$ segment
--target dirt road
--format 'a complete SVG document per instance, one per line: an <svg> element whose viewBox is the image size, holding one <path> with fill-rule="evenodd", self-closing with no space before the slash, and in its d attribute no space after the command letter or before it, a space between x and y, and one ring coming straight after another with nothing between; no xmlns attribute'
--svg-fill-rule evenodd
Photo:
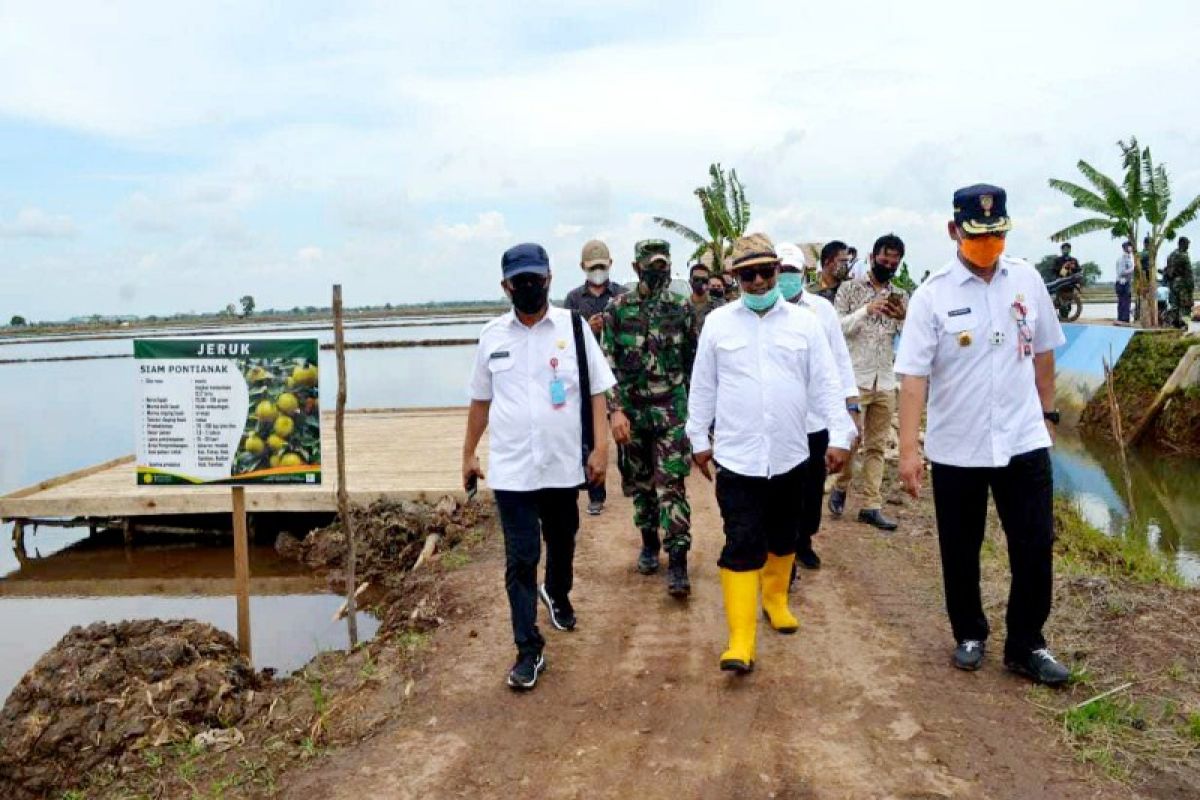
<svg viewBox="0 0 1200 800"><path fill-rule="evenodd" d="M426 679L420 681L394 723L369 742L325 757L287 783L283 796L295 798L785 798L1053 798L1062 799L1132 796L1074 763L1048 722L1029 701L1029 684L1005 673L995 652L980 673L964 674L949 667L948 639L927 523L898 508L904 527L890 538L851 521L827 525L816 546L826 563L820 572L806 572L792 603L803 625L798 635L782 637L760 624L758 666L752 675L739 679L716 669L726 634L715 562L721 541L719 516L710 485L694 475L689 486L694 508L693 596L682 604L666 596L662 576L642 577L633 571L636 548L629 501L613 491L605 514L585 519L579 541L574 599L580 623L576 633L558 633L543 622L549 667L533 694L515 695L502 684L513 655L498 550L449 576L463 611L437 633Z"/></svg>

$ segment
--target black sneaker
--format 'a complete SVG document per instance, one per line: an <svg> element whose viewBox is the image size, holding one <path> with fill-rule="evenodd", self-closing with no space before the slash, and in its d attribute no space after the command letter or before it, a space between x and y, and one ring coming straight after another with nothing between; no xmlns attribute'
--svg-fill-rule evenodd
<svg viewBox="0 0 1200 800"><path fill-rule="evenodd" d="M880 509L863 509L858 512L857 518L859 522L866 523L884 531L893 531L898 528L898 524L885 516Z"/></svg>
<svg viewBox="0 0 1200 800"><path fill-rule="evenodd" d="M592 516L600 515L604 509L604 501L589 501L587 508L587 513Z"/></svg>
<svg viewBox="0 0 1200 800"><path fill-rule="evenodd" d="M986 646L983 641L975 640L964 640L959 643L954 652L953 661L956 668L967 671L974 671L979 669L985 656Z"/></svg>
<svg viewBox="0 0 1200 800"><path fill-rule="evenodd" d="M1070 676L1069 670L1062 664L1055 659L1047 648L1039 648L1022 657L1005 656L1005 666L1013 672L1027 676L1036 682L1050 686L1059 686L1067 683Z"/></svg>
<svg viewBox="0 0 1200 800"><path fill-rule="evenodd" d="M687 569L687 552L681 550L668 553L668 594L677 598L687 598L690 593L690 582Z"/></svg>
<svg viewBox="0 0 1200 800"><path fill-rule="evenodd" d="M551 624L560 631L573 631L576 627L577 621L569 600L553 600L549 595L543 582L538 588L538 596L547 609Z"/></svg>
<svg viewBox="0 0 1200 800"><path fill-rule="evenodd" d="M803 551L797 551L795 563L806 569L813 570L819 570L822 562L818 555L810 548Z"/></svg>
<svg viewBox="0 0 1200 800"><path fill-rule="evenodd" d="M835 516L840 517L844 512L846 497L846 492L838 489L833 489L830 494L828 505L829 511Z"/></svg>
<svg viewBox="0 0 1200 800"><path fill-rule="evenodd" d="M547 664L543 653L520 655L507 677L507 685L517 691L528 691L534 688L540 675L546 668Z"/></svg>

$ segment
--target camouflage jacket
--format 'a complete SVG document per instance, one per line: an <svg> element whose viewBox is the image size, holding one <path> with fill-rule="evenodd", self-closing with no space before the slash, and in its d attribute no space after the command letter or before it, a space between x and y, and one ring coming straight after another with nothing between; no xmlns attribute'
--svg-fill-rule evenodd
<svg viewBox="0 0 1200 800"><path fill-rule="evenodd" d="M637 289L613 299L605 313L601 344L618 383L614 389L616 406L625 410L642 403L659 401L685 393L695 355L698 336L698 326L694 309L688 299L666 290L653 297L643 297Z"/></svg>
<svg viewBox="0 0 1200 800"><path fill-rule="evenodd" d="M1192 286L1194 282L1192 270L1192 265L1187 253L1176 248L1170 255L1163 273L1164 281L1173 284L1177 283L1182 286Z"/></svg>

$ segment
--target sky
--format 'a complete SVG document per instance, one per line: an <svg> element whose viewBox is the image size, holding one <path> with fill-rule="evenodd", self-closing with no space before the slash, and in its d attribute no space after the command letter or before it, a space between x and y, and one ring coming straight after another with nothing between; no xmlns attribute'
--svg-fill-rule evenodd
<svg viewBox="0 0 1200 800"><path fill-rule="evenodd" d="M633 242L663 234L654 215L702 226L694 191L714 161L738 170L752 207L751 228L780 241L846 240L865 250L882 233L895 232L908 243L907 261L916 275L953 257L944 228L954 188L981 181L1005 186L1015 227L1007 251L1034 260L1057 251L1048 234L1083 216L1046 179L1081 180L1074 163L1083 158L1109 174L1120 173L1118 141L1135 134L1170 171L1177 207L1200 191L1200 51L1195 45L1200 6L1179 0L1102 7L1085 2L899 3L870 0L831 3L575 0L512 2L136 2L0 2L0 322L16 313L38 321L92 314L156 314L217 310L249 293L260 307L328 306L331 284L341 282L347 305L499 298L499 254L518 241L540 241L551 254L557 297L580 281L579 248L592 236L609 242L617 279L630 280ZM1120 247L1102 232L1075 241L1075 254L1111 275ZM680 276L691 248L671 236Z"/></svg>

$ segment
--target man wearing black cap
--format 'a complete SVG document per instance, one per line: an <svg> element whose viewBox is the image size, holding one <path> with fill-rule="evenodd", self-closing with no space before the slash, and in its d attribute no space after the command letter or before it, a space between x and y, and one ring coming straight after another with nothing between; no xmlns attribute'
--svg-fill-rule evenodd
<svg viewBox="0 0 1200 800"><path fill-rule="evenodd" d="M974 670L982 666L989 629L980 594L980 550L984 539L989 489L1007 539L1012 578L1008 606L1004 660L1007 668L1049 685L1065 684L1069 671L1048 651L1042 630L1050 612L1053 587L1053 484L1049 453L1059 413L1054 410L1054 349L1065 341L1054 305L1038 272L1027 262L1002 255L1010 226L1004 189L984 184L962 188L953 195L954 215L947 232L957 245L957 256L916 289L910 302L895 367L902 378L900 408L900 476L910 495L917 496L926 469L918 447L918 431L928 392L928 409L925 451L932 464L932 482L948 614L957 646L952 660L959 669Z"/></svg>
<svg viewBox="0 0 1200 800"><path fill-rule="evenodd" d="M507 250L502 257L502 287L513 303L513 310L488 323L481 332L469 389L471 399L462 459L463 486L472 494L479 479L485 477L475 452L482 435L490 427L488 480L496 501L505 540L506 562L505 581L518 657L506 680L513 690L532 690L545 666L544 641L535 622L538 598L546 605L551 624L559 630L574 630L577 621L568 595L572 587L575 538L578 527L577 489L586 477L582 463L584 402L589 405L595 440L587 461L586 480L595 484L606 471L608 430L604 394L616 383L595 338L582 323L576 332L571 311L549 306L550 267L546 251L537 244L521 244ZM545 582L539 587L535 582L542 538L546 544ZM590 381L590 398L581 397L580 363L585 362Z"/></svg>

